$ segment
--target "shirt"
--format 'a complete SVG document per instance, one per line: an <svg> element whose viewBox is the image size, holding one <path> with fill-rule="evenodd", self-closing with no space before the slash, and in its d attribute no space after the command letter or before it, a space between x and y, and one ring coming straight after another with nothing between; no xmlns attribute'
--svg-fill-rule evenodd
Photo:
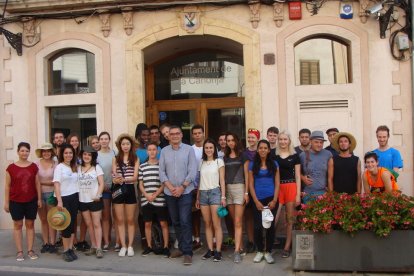
<svg viewBox="0 0 414 276"><path fill-rule="evenodd" d="M289 156L285 158L280 157L280 155L277 155L275 159L279 165L280 173L280 178L281 184L287 183L296 182L296 176L295 178L296 173L301 173L295 171L295 165L296 165L300 164L300 160L298 154L294 154Z"/></svg>
<svg viewBox="0 0 414 276"><path fill-rule="evenodd" d="M143 187L146 193L151 194L155 192L160 188L161 184L159 176L159 164L149 164L147 161L139 166L139 180L143 182ZM151 204L158 207L166 206L166 201L163 193L160 193L155 199L154 201L150 203L142 193L141 198L141 206L144 206L148 204Z"/></svg>
<svg viewBox="0 0 414 276"><path fill-rule="evenodd" d="M49 183L53 182L52 179L53 181L54 170L57 164L56 162L52 160L52 165L46 168L40 165L40 160L39 160L35 162L39 169L38 171L38 175L40 183ZM45 185L41 185L41 191L42 193L53 192L54 190L54 186Z"/></svg>
<svg viewBox="0 0 414 276"><path fill-rule="evenodd" d="M220 186L220 180L219 169L224 166L224 162L223 160L218 158L218 159L213 160L209 161L202 161L199 167L200 175L200 184L199 189L202 190L210 190L216 188Z"/></svg>
<svg viewBox="0 0 414 276"><path fill-rule="evenodd" d="M199 147L194 144L193 143L192 147L194 151L196 160L197 162L197 168L199 168L201 164L202 161L203 147ZM200 187L199 186L200 181L200 177L198 173L194 182L195 189L196 188Z"/></svg>
<svg viewBox="0 0 414 276"><path fill-rule="evenodd" d="M36 164L32 163L26 167L20 167L13 163L7 167L6 171L9 173L11 181L10 184L10 189L9 198L11 201L24 203L25 202L29 202L37 198L36 181L36 176L38 172L38 168Z"/></svg>
<svg viewBox="0 0 414 276"><path fill-rule="evenodd" d="M400 152L394 148L390 147L390 148L384 151L380 151L378 148L373 151L377 154L380 167L384 167L390 169L392 169L396 167L399 168L403 168L403 160L402 160Z"/></svg>
<svg viewBox="0 0 414 276"><path fill-rule="evenodd" d="M141 163L143 163L147 161L148 159L148 155L146 147L144 148L138 148L136 151L136 155L138 156L140 164ZM161 158L160 157L160 155L161 149L159 145L157 148L157 159Z"/></svg>
<svg viewBox="0 0 414 276"><path fill-rule="evenodd" d="M115 156L115 152L112 149L108 151L110 152L105 152L99 151L98 153L97 162L100 166L101 167L104 174L104 183L107 188L110 188L112 184L112 161Z"/></svg>
<svg viewBox="0 0 414 276"><path fill-rule="evenodd" d="M79 192L78 183L78 173L76 172L72 172L71 168L63 163L61 163L56 166L54 173L53 182L59 182L60 186L60 190L61 196L66 196L74 194Z"/></svg>
<svg viewBox="0 0 414 276"><path fill-rule="evenodd" d="M312 150L305 152L300 153L301 168L303 175L308 175L313 181L312 185L306 185L304 188L304 192L306 193L325 192L327 188L327 183L328 161L332 158L332 154L328 150L322 149L320 152L316 153ZM307 152L309 153L309 159L307 156Z"/></svg>
<svg viewBox="0 0 414 276"><path fill-rule="evenodd" d="M228 157L224 157L225 169L225 183L228 184L244 184L245 182L244 169L244 164L247 160L245 156L242 154L241 156L233 158Z"/></svg>
<svg viewBox="0 0 414 276"><path fill-rule="evenodd" d="M104 175L102 168L98 165L94 166L96 167L92 167L87 171L83 173L81 171L81 166L78 167L78 172L79 178L78 182L79 188L79 202L87 203L92 202L93 202L93 200L97 195L99 187L98 178L98 176Z"/></svg>
<svg viewBox="0 0 414 276"><path fill-rule="evenodd" d="M178 149L173 149L171 145L169 145L162 149L160 158L159 162L160 168L159 170L160 174L160 179L161 183L168 181L170 181L172 185L176 187L181 186L185 182L191 183L185 188L184 194L190 193L194 188L193 182L195 179L197 171L197 162L195 156L194 151L192 147L186 144L180 143ZM168 188L164 187L164 193L167 195L172 195Z"/></svg>
<svg viewBox="0 0 414 276"><path fill-rule="evenodd" d="M274 196L275 186L275 172L269 173L268 169L260 169L257 175L253 173L254 179L254 187L257 199L261 200L270 197ZM253 171L253 167L254 163L250 161L249 166L249 171ZM274 162L277 169L278 168L278 164L275 160Z"/></svg>

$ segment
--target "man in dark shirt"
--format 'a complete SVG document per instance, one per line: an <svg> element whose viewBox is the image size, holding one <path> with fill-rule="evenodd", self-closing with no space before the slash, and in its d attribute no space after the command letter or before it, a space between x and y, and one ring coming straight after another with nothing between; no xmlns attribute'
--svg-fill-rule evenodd
<svg viewBox="0 0 414 276"><path fill-rule="evenodd" d="M311 132L309 129L305 128L304 128L299 131L299 139L300 145L295 147L295 150L298 155L302 152L310 149L310 138Z"/></svg>
<svg viewBox="0 0 414 276"><path fill-rule="evenodd" d="M339 132L338 128L330 128L326 131L327 137L328 135L328 139L330 143L330 145L326 147L325 148L325 149L331 152L333 156L338 155L338 152L332 147L332 143L333 139L338 132Z"/></svg>
<svg viewBox="0 0 414 276"><path fill-rule="evenodd" d="M353 135L345 132L340 132L332 139L332 146L339 154L333 156L334 169L333 186L333 190L340 193L345 193L352 194L361 192L361 163L359 158L352 154L355 148L357 143Z"/></svg>

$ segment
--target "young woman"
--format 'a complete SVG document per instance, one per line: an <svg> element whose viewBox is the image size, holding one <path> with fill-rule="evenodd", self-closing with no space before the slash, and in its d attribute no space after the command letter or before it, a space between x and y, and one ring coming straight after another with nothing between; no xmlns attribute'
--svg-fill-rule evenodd
<svg viewBox="0 0 414 276"><path fill-rule="evenodd" d="M81 163L80 152L80 137L79 135L75 133L72 133L68 135L67 142L74 148L75 152L76 160L79 165Z"/></svg>
<svg viewBox="0 0 414 276"><path fill-rule="evenodd" d="M300 190L301 186L300 175L300 160L298 154L296 153L292 144L291 135L286 131L281 131L278 136L278 142L276 160L279 166L280 176L280 181L279 204L286 206L286 215L287 227L286 242L282 254L282 258L286 258L290 256L290 251L292 240L292 230L294 219L295 207L300 205Z"/></svg>
<svg viewBox="0 0 414 276"><path fill-rule="evenodd" d="M228 133L226 136L226 140L227 144L224 159L225 166L226 200L231 217L232 217L235 230L235 249L233 259L234 263L240 263L242 260L240 252L242 247L242 230L244 206L249 200L247 177L245 177L245 170L244 166L246 160L241 150L241 144L236 134Z"/></svg>
<svg viewBox="0 0 414 276"><path fill-rule="evenodd" d="M88 137L88 144L97 152L99 151L101 147L99 141L99 137L97 135L93 135Z"/></svg>
<svg viewBox="0 0 414 276"><path fill-rule="evenodd" d="M135 224L134 217L137 206L137 202L135 186L138 176L139 161L135 153L137 143L133 137L128 134L121 134L117 139L116 144L119 152L112 162L113 186L112 202L114 206L121 245L121 248L118 254L121 257L128 255L129 257L134 256L134 251L132 245L134 240L135 230ZM126 243L125 226L125 222L127 223L128 241L128 247ZM122 191L120 195L116 196L118 189Z"/></svg>
<svg viewBox="0 0 414 276"><path fill-rule="evenodd" d="M390 193L394 190L398 190L398 186L394 176L390 171L385 168L378 166L379 162L378 161L378 157L376 153L371 151L365 154L364 159L366 169L363 175L363 181L364 189L365 193L379 193L386 192Z"/></svg>
<svg viewBox="0 0 414 276"><path fill-rule="evenodd" d="M204 220L206 238L208 247L208 251L203 255L202 259L208 259L213 257L213 261L218 262L222 260L221 247L223 239L223 234L221 226L221 220L217 213L218 206L226 206L224 168L224 161L218 158L218 150L214 140L207 138L203 144L203 148L202 161L199 168L200 176L200 185L197 194L196 207L200 209ZM216 250L213 251L213 227L214 229L214 235L216 239Z"/></svg>
<svg viewBox="0 0 414 276"><path fill-rule="evenodd" d="M145 226L145 233L147 245L141 256L146 256L152 252L153 252L153 247L151 235L152 223L155 216L160 224L162 229L163 241L164 241L162 254L166 257L170 257L169 244L168 211L164 194L164 184L160 182L159 175L159 164L157 156L158 146L155 142L150 142L147 146L148 161L139 166L139 188L141 192L141 205L142 215Z"/></svg>
<svg viewBox="0 0 414 276"><path fill-rule="evenodd" d="M104 189L102 195L103 204L102 221L103 240L104 244L102 249L106 253L109 249L112 225L111 210L112 206L111 202L112 198L111 188L112 184L112 161L115 156L115 151L111 149L109 145L111 140L110 134L104 131L99 134L98 139L99 137L100 150L98 153L97 162L101 167L103 171L104 175ZM116 239L118 242L118 233L116 229Z"/></svg>
<svg viewBox="0 0 414 276"><path fill-rule="evenodd" d="M79 178L78 182L79 188L79 209L82 213L83 218L87 227L91 240L92 247L84 254L88 255L96 254L97 258L103 258L103 252L101 247L102 237L101 218L103 206L101 198L104 187L103 172L101 167L97 163L97 153L91 146L86 146L80 152L82 160L81 166L78 167L78 172Z"/></svg>
<svg viewBox="0 0 414 276"><path fill-rule="evenodd" d="M49 227L47 219L47 213L52 206L48 205L47 201L49 197L53 195L54 190L54 186L53 179L54 170L57 164L53 158L55 155L53 149L53 145L49 143L44 143L40 148L35 151L36 155L39 159L36 163L39 169L38 174L41 188L42 208L38 208L38 213L41 220L41 227L43 243L41 250L41 253L56 253L57 251L55 243L56 241L56 232L53 228Z"/></svg>
<svg viewBox="0 0 414 276"><path fill-rule="evenodd" d="M57 207L59 211L63 211L63 207L67 209L71 217L70 223L66 229L62 230L63 251L64 250L62 255L64 260L68 262L72 262L78 258L72 249L73 247L75 232L76 228L74 227L79 207L79 196L77 164L75 152L74 148L68 144L61 145L61 154L59 157L59 163L55 168L53 181L55 190L55 195L57 199Z"/></svg>
<svg viewBox="0 0 414 276"><path fill-rule="evenodd" d="M280 180L278 166L277 162L272 159L270 155L270 143L266 140L259 140L257 152L254 162L249 163L249 182L251 195L255 204L254 209L254 217L255 243L257 247L257 253L253 260L255 263L262 262L263 256L268 264L275 263L271 253L275 235L274 224L272 221L269 228L264 228L262 224L262 211L266 208L270 209L274 217L276 212L277 202L279 191ZM263 240L263 230L265 230L266 238L266 248L264 247Z"/></svg>
<svg viewBox="0 0 414 276"><path fill-rule="evenodd" d="M30 144L24 142L18 143L17 152L19 159L18 161L9 165L6 170L4 210L8 213L10 213L14 224L13 236L17 250L16 261L23 261L24 259L22 240L23 219L25 224L26 230L27 254L30 259L37 259L38 255L33 250L34 236L35 238L34 221L36 218L37 209L42 207L40 182L38 176L38 167L33 163L28 160L30 152Z"/></svg>

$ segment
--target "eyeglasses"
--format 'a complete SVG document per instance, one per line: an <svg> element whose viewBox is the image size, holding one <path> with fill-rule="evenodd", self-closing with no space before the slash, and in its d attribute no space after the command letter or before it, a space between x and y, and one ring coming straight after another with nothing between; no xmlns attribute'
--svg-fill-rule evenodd
<svg viewBox="0 0 414 276"><path fill-rule="evenodd" d="M170 132L169 135L172 136L176 136L181 134L181 132L173 132L175 133Z"/></svg>

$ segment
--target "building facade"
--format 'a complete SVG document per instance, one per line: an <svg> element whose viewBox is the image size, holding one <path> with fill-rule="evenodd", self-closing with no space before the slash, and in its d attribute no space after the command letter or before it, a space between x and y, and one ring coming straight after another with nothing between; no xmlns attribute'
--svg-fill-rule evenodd
<svg viewBox="0 0 414 276"><path fill-rule="evenodd" d="M207 4L203 1L153 1L73 0L53 1L15 0L7 5L2 27L12 33L22 33L23 49L20 56L4 36L0 36L0 106L2 110L0 117L1 136L0 143L0 178L4 180L4 170L7 164L16 159L16 146L21 141L28 141L35 148L50 139L55 129L80 133L84 145L88 136L105 130L112 134L113 141L122 132L134 133L137 122L160 125L165 122L180 124L189 140L189 130L194 123L204 124L208 136L216 139L221 131L231 130L244 137L247 128L254 127L264 132L271 126L288 129L295 138L299 129L324 130L335 127L354 134L357 140L356 155L362 157L364 153L377 147L375 132L378 125L388 125L391 130L390 143L402 152L405 165L398 182L405 193L413 195L413 124L411 66L410 57L397 60L392 56L388 36L406 22L405 11L396 5L385 33L387 39L381 39L377 15L368 15L373 2L366 0L345 2L352 6L353 18L340 19L342 1L316 1L312 4L299 3L301 19L288 19L298 12L297 7L281 1L212 1ZM0 212L0 228L11 227L9 215Z"/></svg>

